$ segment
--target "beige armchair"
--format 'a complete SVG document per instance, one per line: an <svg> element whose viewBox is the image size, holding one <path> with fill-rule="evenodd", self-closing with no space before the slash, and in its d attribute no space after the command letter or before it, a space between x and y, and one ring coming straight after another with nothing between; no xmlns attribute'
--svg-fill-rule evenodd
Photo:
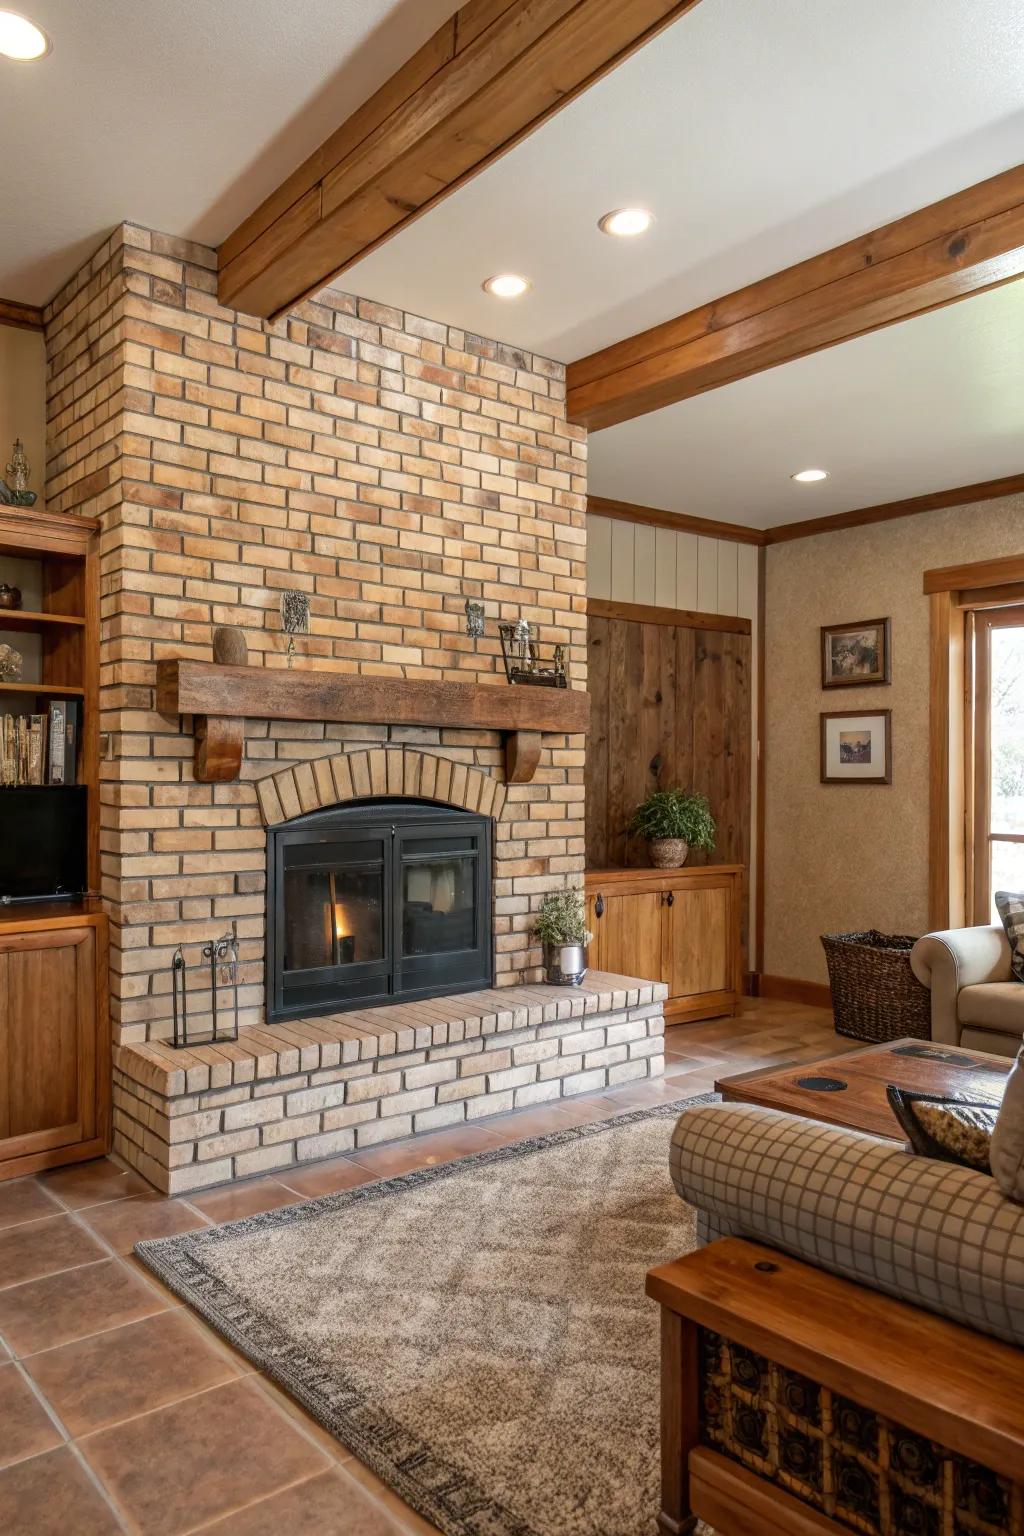
<svg viewBox="0 0 1024 1536"><path fill-rule="evenodd" d="M954 1045L1007 1056L1016 1056L1024 1036L1024 984L1012 979L1010 946L1002 925L992 925L929 933L917 941L910 956L914 974L931 992L932 1039L938 1043Z"/></svg>

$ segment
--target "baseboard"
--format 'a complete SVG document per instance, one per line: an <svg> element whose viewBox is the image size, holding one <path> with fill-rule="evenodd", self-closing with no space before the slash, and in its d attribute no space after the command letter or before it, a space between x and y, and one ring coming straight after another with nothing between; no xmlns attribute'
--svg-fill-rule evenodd
<svg viewBox="0 0 1024 1536"><path fill-rule="evenodd" d="M833 1006L829 985L800 979L759 973L751 973L751 995L767 999L772 999L828 1008Z"/></svg>

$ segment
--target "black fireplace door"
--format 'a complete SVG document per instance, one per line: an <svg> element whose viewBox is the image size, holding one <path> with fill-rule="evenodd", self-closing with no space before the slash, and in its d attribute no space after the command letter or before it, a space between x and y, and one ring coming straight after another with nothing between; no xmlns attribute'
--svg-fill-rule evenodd
<svg viewBox="0 0 1024 1536"><path fill-rule="evenodd" d="M493 982L490 819L428 802L377 800L314 812L268 833L268 922L267 947L268 1017L271 1021L490 986Z"/></svg>

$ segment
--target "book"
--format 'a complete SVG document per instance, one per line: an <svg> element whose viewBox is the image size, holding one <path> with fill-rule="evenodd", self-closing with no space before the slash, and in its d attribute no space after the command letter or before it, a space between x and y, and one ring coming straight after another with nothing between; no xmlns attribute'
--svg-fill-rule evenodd
<svg viewBox="0 0 1024 1536"><path fill-rule="evenodd" d="M77 784L77 759L81 717L81 706L78 700L69 700L65 704L64 769L63 784L72 785Z"/></svg>
<svg viewBox="0 0 1024 1536"><path fill-rule="evenodd" d="M28 773L24 782L34 786L42 786L45 781L46 757L46 730L47 716L34 714L28 718Z"/></svg>
<svg viewBox="0 0 1024 1536"><path fill-rule="evenodd" d="M67 707L65 702L55 700L49 704L49 747L47 755L47 782L52 785L63 785L65 781L66 727L66 715Z"/></svg>

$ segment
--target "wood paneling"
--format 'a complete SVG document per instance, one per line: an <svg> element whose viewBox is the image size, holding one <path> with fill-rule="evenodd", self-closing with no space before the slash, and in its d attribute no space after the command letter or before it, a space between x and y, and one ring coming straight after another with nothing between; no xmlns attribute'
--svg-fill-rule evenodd
<svg viewBox="0 0 1024 1536"><path fill-rule="evenodd" d="M753 632L751 619L716 612L705 613L689 610L636 603L617 602L588 597L588 616L609 619L622 619L638 623L711 630L749 635Z"/></svg>
<svg viewBox="0 0 1024 1536"><path fill-rule="evenodd" d="M691 854L691 864L705 864L711 858L746 864L749 857L751 785L751 639L749 634L592 615L589 624L589 675L593 721L587 756L587 863L592 868L645 866L648 854L644 842L625 834L632 809L656 787L678 785L707 794L719 828L715 855Z"/></svg>
<svg viewBox="0 0 1024 1536"><path fill-rule="evenodd" d="M284 312L453 191L695 4L694 0L470 0L225 241L219 253L221 304L265 317Z"/></svg>
<svg viewBox="0 0 1024 1536"><path fill-rule="evenodd" d="M1024 166L1019 166L854 240L573 363L568 369L568 412L570 420L596 431L818 350L1009 281L1024 273Z"/></svg>

